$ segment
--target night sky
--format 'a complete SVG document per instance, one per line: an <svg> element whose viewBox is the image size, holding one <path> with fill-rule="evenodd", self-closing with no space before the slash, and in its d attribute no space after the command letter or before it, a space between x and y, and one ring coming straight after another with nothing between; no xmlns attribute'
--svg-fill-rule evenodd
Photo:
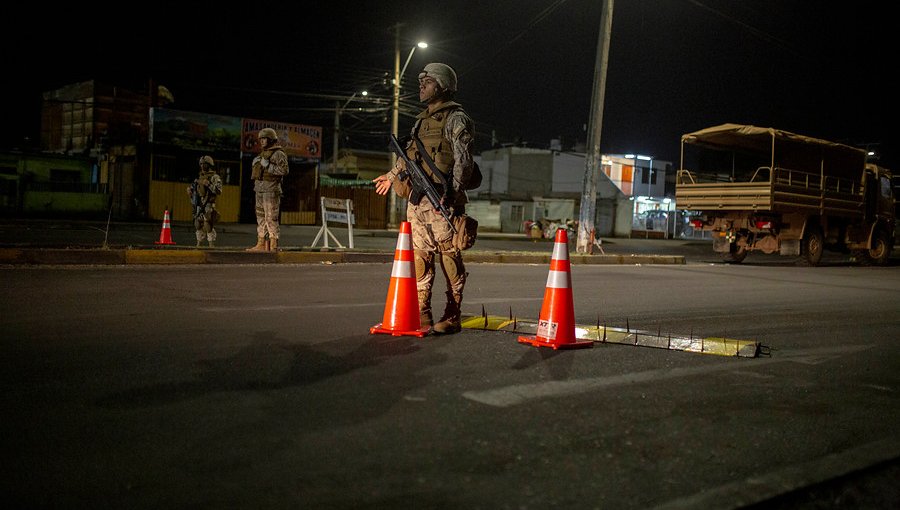
<svg viewBox="0 0 900 510"><path fill-rule="evenodd" d="M0 35L6 65L1 148L20 146L23 136L38 137L41 92L91 78L143 91L152 80L169 88L176 99L171 108L324 126L326 155L330 155L335 102L365 88L375 100L348 104L371 111L343 114L344 147L386 149L391 113L386 109L394 63L394 24L401 23L401 66L417 40L426 40L430 48L416 51L404 77L404 104L400 132L407 133L417 105L415 74L427 61L443 61L458 70L460 90L456 98L476 120L478 150L490 148L492 139L547 149L552 138L561 138L565 149L586 138L602 5L602 0L552 0L432 1L365 2L249 2L234 8L219 2L156 4L73 4L51 13L36 4ZM887 40L897 31L887 3L865 1L849 3L785 0L617 0L614 8L601 146L604 153L640 153L677 164L681 134L726 122L768 126L854 145L871 144L887 167L895 167L896 138L888 135L887 119L896 106L893 83L888 77L896 60Z"/></svg>

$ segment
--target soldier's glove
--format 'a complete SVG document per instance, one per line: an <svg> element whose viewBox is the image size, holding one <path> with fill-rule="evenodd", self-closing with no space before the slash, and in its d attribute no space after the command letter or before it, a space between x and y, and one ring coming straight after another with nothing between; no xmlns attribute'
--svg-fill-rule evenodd
<svg viewBox="0 0 900 510"><path fill-rule="evenodd" d="M269 160L265 158L260 158L260 160L259 162L261 167L266 168L267 168L269 164Z"/></svg>
<svg viewBox="0 0 900 510"><path fill-rule="evenodd" d="M261 158L259 157L261 156L258 156L254 158L252 164L254 165L258 164Z"/></svg>

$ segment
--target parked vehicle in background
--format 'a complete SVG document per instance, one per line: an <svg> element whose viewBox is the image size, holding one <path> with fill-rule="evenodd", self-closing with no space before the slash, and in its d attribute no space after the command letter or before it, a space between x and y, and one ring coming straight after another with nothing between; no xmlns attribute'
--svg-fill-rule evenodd
<svg viewBox="0 0 900 510"><path fill-rule="evenodd" d="M881 265L887 263L894 241L896 220L895 204L890 171L866 160L866 153L861 149L776 129L734 124L723 124L683 135L680 166L676 176L676 201L678 209L698 214L691 221L694 228L712 232L714 250L722 255L725 262L739 263L753 250L797 256L813 267L819 263L824 249L852 253L860 263Z"/></svg>
<svg viewBox="0 0 900 510"><path fill-rule="evenodd" d="M665 231L669 230L668 225L668 212L661 210L648 210L640 213L635 216L633 222L633 228L641 230L654 230Z"/></svg>

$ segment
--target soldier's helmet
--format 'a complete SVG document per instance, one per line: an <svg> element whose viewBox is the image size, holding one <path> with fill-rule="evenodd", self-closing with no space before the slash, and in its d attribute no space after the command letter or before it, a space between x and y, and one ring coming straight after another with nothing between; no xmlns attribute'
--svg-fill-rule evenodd
<svg viewBox="0 0 900 510"><path fill-rule="evenodd" d="M441 63L430 63L424 66L423 71L419 73L418 78L420 80L426 77L431 77L435 79L440 87L446 91L453 92L457 92L457 76L455 71L448 65Z"/></svg>
<svg viewBox="0 0 900 510"><path fill-rule="evenodd" d="M267 138L273 142L278 140L278 136L276 132L273 128L267 128L260 129L258 136L260 138Z"/></svg>
<svg viewBox="0 0 900 510"><path fill-rule="evenodd" d="M215 165L215 161L212 157L208 155L203 155L199 160L199 164L201 165L205 163L212 167L216 166Z"/></svg>

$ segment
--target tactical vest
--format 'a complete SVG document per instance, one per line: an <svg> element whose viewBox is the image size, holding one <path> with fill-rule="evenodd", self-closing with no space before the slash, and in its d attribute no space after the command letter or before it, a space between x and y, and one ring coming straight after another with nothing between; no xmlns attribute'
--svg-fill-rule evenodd
<svg viewBox="0 0 900 510"><path fill-rule="evenodd" d="M283 150L282 146L276 145L260 152L259 156L266 159L270 159L273 154L277 151L279 150Z"/></svg>
<svg viewBox="0 0 900 510"><path fill-rule="evenodd" d="M216 198L216 194L212 193L208 193L206 187L197 185L197 192L202 199L204 204L209 203L215 203ZM213 170L205 172L201 169L198 179L198 183L205 178L208 180L217 173Z"/></svg>
<svg viewBox="0 0 900 510"><path fill-rule="evenodd" d="M438 169L446 176L451 174L454 164L454 158L452 146L449 140L445 139L443 135L444 126L450 113L461 108L461 104L450 101L442 105L435 111L430 114L423 112L413 128L413 132L422 142L426 150ZM415 143L411 142L407 149L407 155L416 162L427 172L431 175L431 168L423 162ZM441 179L432 175L434 182L441 183Z"/></svg>
<svg viewBox="0 0 900 510"><path fill-rule="evenodd" d="M267 172L257 163L252 169L251 178L255 180L261 180L275 182L281 182L284 176L280 175L274 175ZM273 154L278 151L285 151L280 145L275 145L260 152L258 157L265 159L270 160Z"/></svg>

